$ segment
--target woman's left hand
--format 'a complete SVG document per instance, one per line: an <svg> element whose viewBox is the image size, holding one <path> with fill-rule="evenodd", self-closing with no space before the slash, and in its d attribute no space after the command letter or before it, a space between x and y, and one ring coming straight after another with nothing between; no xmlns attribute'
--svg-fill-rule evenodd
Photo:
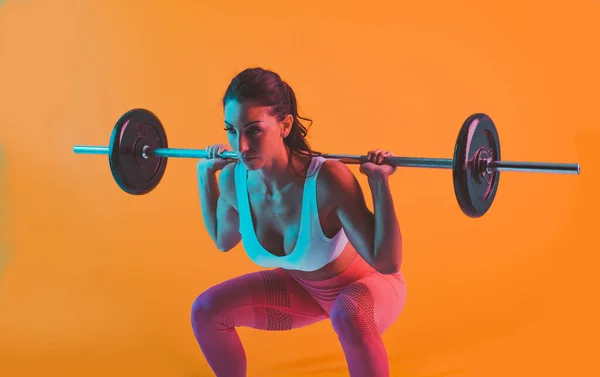
<svg viewBox="0 0 600 377"><path fill-rule="evenodd" d="M368 151L367 157L367 161L361 164L359 171L364 174L371 178L372 177L386 178L393 174L398 167L387 164L382 164L382 161L386 158L394 156L391 152L379 149Z"/></svg>

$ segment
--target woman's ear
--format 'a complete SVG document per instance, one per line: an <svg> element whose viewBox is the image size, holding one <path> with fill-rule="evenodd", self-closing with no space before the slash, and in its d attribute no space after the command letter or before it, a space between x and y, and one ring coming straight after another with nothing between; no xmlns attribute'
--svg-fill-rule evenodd
<svg viewBox="0 0 600 377"><path fill-rule="evenodd" d="M289 114L288 113L281 123L281 134L282 138L284 138L288 136L292 129L294 119L293 115Z"/></svg>

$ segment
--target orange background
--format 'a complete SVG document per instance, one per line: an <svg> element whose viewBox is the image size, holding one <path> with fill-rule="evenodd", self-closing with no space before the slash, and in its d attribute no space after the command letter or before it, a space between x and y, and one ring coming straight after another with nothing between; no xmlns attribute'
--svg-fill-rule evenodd
<svg viewBox="0 0 600 377"><path fill-rule="evenodd" d="M356 5L340 1L220 1L124 1L6 0L0 8L0 183L0 375L4 377L47 376L144 376L195 377L212 375L193 336L189 317L192 302L198 294L213 284L259 268L249 262L240 246L225 255L216 250L203 227L193 159L171 159L162 182L152 193L137 198L126 194L114 183L106 156L75 155L71 150L74 144L105 145L118 116L133 107L151 108L165 124L171 147L202 148L209 144L226 141L220 100L230 79L249 65L274 69L295 88L303 115L315 120L308 138L314 148L325 152L357 154L381 147L403 156L451 157L459 126L472 112L487 112L499 127L503 159L582 163L581 176L503 172L496 201L487 215L474 221L461 213L454 197L451 171L403 168L390 179L404 239L408 302L403 314L384 336L391 362L392 376L565 376L598 374L598 309L597 174L599 60L598 49L600 6L597 1L426 1L370 1ZM310 327L277 334L239 328L249 359L249 376L347 376L345 360L329 321ZM371 203L366 179L352 166L360 181Z"/></svg>

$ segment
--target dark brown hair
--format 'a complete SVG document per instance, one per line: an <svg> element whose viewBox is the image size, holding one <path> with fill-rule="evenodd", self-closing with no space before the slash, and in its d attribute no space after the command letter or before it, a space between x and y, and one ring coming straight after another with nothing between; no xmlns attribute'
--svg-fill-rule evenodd
<svg viewBox="0 0 600 377"><path fill-rule="evenodd" d="M281 122L290 113L293 117L293 122L290 133L283 140L289 151L289 163L293 171L297 174L291 163L293 154L313 157L322 153L312 150L306 138L308 129L312 124L312 120L301 117L298 113L297 99L293 90L287 83L281 79L280 75L272 71L261 68L247 68L236 75L229 84L223 97L222 104L224 108L228 101L234 100L238 102L251 101L256 103L260 106L271 107L271 115ZM309 126L305 127L300 120L309 121Z"/></svg>

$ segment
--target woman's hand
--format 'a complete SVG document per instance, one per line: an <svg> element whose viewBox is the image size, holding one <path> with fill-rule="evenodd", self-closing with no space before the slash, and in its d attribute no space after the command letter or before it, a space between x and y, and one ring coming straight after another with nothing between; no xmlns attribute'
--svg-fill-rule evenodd
<svg viewBox="0 0 600 377"><path fill-rule="evenodd" d="M197 167L198 170L205 170L213 172L219 171L229 164L238 161L235 159L225 159L218 156L226 151L231 151L231 148L223 144L217 144L206 147L207 158L202 159L198 162Z"/></svg>
<svg viewBox="0 0 600 377"><path fill-rule="evenodd" d="M391 152L380 149L375 149L377 150L372 150L367 153L367 161L362 163L359 170L362 173L366 175L370 178L386 178L393 174L396 171L397 167L388 164L382 163L383 160L394 155Z"/></svg>

